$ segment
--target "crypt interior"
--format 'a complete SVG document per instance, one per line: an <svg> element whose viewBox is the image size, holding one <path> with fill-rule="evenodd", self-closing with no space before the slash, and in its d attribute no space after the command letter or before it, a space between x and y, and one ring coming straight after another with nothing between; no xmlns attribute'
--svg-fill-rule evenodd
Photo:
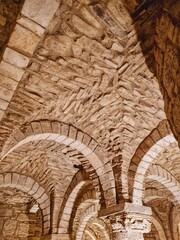
<svg viewBox="0 0 180 240"><path fill-rule="evenodd" d="M180 240L180 69L180 0L175 0L0 0L0 7L0 212L0 240Z"/></svg>

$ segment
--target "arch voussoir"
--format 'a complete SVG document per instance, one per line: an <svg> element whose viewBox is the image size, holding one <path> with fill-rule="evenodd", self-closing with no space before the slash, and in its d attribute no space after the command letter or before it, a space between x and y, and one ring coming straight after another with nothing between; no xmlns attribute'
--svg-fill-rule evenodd
<svg viewBox="0 0 180 240"><path fill-rule="evenodd" d="M43 120L33 121L26 125L24 125L19 129L12 133L5 146L4 147L1 155L3 159L9 154L28 142L39 141L54 141L63 144L79 151L89 162L92 166L96 172L100 180L104 194L106 205L110 206L116 204L116 199L115 182L111 164L110 164L109 160L103 152L101 148L95 140L89 135L69 124L64 123L57 121L52 120L52 121L47 120ZM106 177L103 177L105 173Z"/></svg>

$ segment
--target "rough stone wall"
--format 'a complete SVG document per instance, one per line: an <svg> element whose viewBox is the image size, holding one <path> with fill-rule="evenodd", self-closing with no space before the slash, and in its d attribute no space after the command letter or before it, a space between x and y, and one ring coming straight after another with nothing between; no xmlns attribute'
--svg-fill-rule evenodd
<svg viewBox="0 0 180 240"><path fill-rule="evenodd" d="M180 114L179 110L180 100L180 86L179 82L180 76L179 68L180 64L180 24L179 26L180 18L180 4L179 0L166 0L154 1L150 0L140 1L135 1L129 0L124 2L125 5L130 12L140 43L142 51L146 59L146 62L149 68L156 76L159 82L160 88L164 99L165 105L165 111L168 119L171 125L171 128L177 140L180 142L179 136L180 130Z"/></svg>
<svg viewBox="0 0 180 240"><path fill-rule="evenodd" d="M21 9L24 0L1 0L0 3L0 59L1 59L3 52L8 41L11 33L12 33L16 20L17 17Z"/></svg>
<svg viewBox="0 0 180 240"><path fill-rule="evenodd" d="M0 207L0 239L5 240L40 240L41 233L42 229L40 215L38 214L27 213L27 205L25 204L11 204L13 205L7 204L1 204Z"/></svg>
<svg viewBox="0 0 180 240"><path fill-rule="evenodd" d="M32 141L12 150L10 154L0 162L1 172L11 171L29 176L40 182L52 198L51 207L51 229L53 233L57 233L57 222L59 215L58 210L63 208L63 198L77 170L73 167L74 163L78 165L83 164L84 170L88 172L97 192L85 200L97 200L95 196L100 192L98 173L103 183L104 197L110 206L124 199L129 200L128 183L129 178L128 171L132 156L134 161L130 169L133 173L130 185L130 195L133 191L133 178L139 164L145 154L144 165L149 161L168 169L179 182L179 155L177 145L173 144L164 149L162 142L164 128L153 132L153 136L149 135L165 117L163 103L156 79L150 70L157 74L165 101L165 108L173 130L178 138L179 115L178 110L179 87L176 86L178 75L179 55L179 17L177 13L179 6L175 0L171 1L166 0L162 1L144 0L128 0L125 4L131 13L131 18L128 14L121 0L80 0L76 1L66 0L59 1L51 0L51 6L47 0L27 0L17 22L0 65L0 109L0 149L12 142L18 143L24 135L30 136L27 132L44 133L51 131L51 123L47 121L44 126L38 119L46 119L62 121L68 126L74 126L82 130L75 142L88 154L89 149L84 149L83 143L87 146L91 143L91 139L95 139L98 145L91 144L103 163L100 169L93 154L91 159L94 164L94 169L85 155L76 149L71 148L71 144L77 136L76 131L72 132L73 137L66 139L64 145L61 136L58 142L42 139L38 142L38 136L33 137ZM147 201L148 205L152 206L165 226L166 233L169 240L173 239L169 223L170 202L177 204L172 197L168 198L169 194L156 180L144 180L145 188L157 188L169 199L160 201L156 195L152 204ZM3 18L5 11L16 3L9 1L2 1L3 10L0 16L1 34L6 29L7 38L3 38L2 49L3 49L14 26L2 26L9 21ZM74 228L78 227L79 220L85 209L83 208L77 213L81 201L78 197L84 196L88 189L84 189L77 198L77 202L73 206L70 222L74 221ZM83 238L89 239L90 235L104 240L95 227L91 227L92 221ZM14 22L22 4L18 8L14 7L10 22ZM155 229L145 238L156 239ZM64 128L64 136L69 136L71 128ZM117 196L107 189L114 190L114 176ZM140 187L144 183L136 181L136 185ZM19 127L23 131L12 132ZM171 190L176 187L169 182ZM97 214L98 210L94 208L93 213ZM104 199L100 203L103 208ZM64 211L71 211L66 207ZM63 214L63 221L67 216ZM19 226L19 219L15 225ZM149 158L148 150L151 150ZM91 207L85 204L85 208ZM151 170L153 175L153 166Z"/></svg>
<svg viewBox="0 0 180 240"><path fill-rule="evenodd" d="M156 33L157 33L155 38L156 44L155 50L156 66L157 76L163 96L165 104L165 110L167 117L170 122L171 128L175 136L180 144L180 81L179 83L180 76L180 41L180 14L179 16L180 8L180 1L171 1L165 0L164 2L163 9L157 20Z"/></svg>

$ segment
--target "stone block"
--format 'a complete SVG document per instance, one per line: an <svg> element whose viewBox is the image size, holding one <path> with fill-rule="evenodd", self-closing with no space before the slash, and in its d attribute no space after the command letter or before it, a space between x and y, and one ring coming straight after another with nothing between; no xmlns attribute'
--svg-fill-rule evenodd
<svg viewBox="0 0 180 240"><path fill-rule="evenodd" d="M5 76L13 79L17 81L20 81L24 72L24 70L20 69L15 66L4 61L2 61L0 65L0 70L1 74Z"/></svg>
<svg viewBox="0 0 180 240"><path fill-rule="evenodd" d="M60 124L58 121L54 121L50 124L52 125L52 129L53 133L58 133L59 134L61 129Z"/></svg>
<svg viewBox="0 0 180 240"><path fill-rule="evenodd" d="M15 28L11 36L9 41L8 46L14 48L12 49L16 49L20 52L23 53L28 56L31 56L35 50L40 40L40 37L35 34L27 29L23 27L18 24L16 24Z"/></svg>
<svg viewBox="0 0 180 240"><path fill-rule="evenodd" d="M5 110L6 110L9 103L8 102L1 99L0 100L0 109Z"/></svg>
<svg viewBox="0 0 180 240"><path fill-rule="evenodd" d="M12 178L11 173L7 173L5 174L4 175L4 183L6 186L6 187L11 185L11 176Z"/></svg>
<svg viewBox="0 0 180 240"><path fill-rule="evenodd" d="M52 1L46 0L27 0L29 1L25 1L22 11L22 14L28 18L32 20L40 25L44 27L47 27L49 24L59 5L59 0L50 0Z"/></svg>
<svg viewBox="0 0 180 240"><path fill-rule="evenodd" d="M44 47L52 54L56 56L60 56L64 57L71 56L72 54L71 45L72 47L73 41L70 37L66 36L51 36L51 35L47 37L44 43Z"/></svg>
<svg viewBox="0 0 180 240"><path fill-rule="evenodd" d="M5 61L15 66L16 67L20 68L24 68L28 65L29 61L29 58L23 55L12 49L7 47L4 53L3 58Z"/></svg>
<svg viewBox="0 0 180 240"><path fill-rule="evenodd" d="M18 129L14 131L12 135L18 142L24 139L25 137L21 130L19 129Z"/></svg>
<svg viewBox="0 0 180 240"><path fill-rule="evenodd" d="M12 91L14 91L16 88L18 84L18 82L13 79L10 78L2 75L0 73L0 86Z"/></svg>
<svg viewBox="0 0 180 240"><path fill-rule="evenodd" d="M19 178L19 174L13 173L12 178L12 187L15 187L17 185Z"/></svg>
<svg viewBox="0 0 180 240"><path fill-rule="evenodd" d="M72 22L75 28L77 28L79 32L83 33L81 34L86 34L84 35L91 37L89 38L94 38L98 36L98 34L100 34L98 30L90 25L88 24L76 15L75 14L72 18Z"/></svg>
<svg viewBox="0 0 180 240"><path fill-rule="evenodd" d="M26 176L22 175L19 176L18 184L18 188L21 189L22 189L26 182L27 178Z"/></svg>
<svg viewBox="0 0 180 240"><path fill-rule="evenodd" d="M33 188L27 193L31 195L32 195L36 193L39 187L40 187L38 183L36 182L33 186Z"/></svg>
<svg viewBox="0 0 180 240"><path fill-rule="evenodd" d="M25 187L30 190L33 186L35 182L34 180L28 177L26 181Z"/></svg>
<svg viewBox="0 0 180 240"><path fill-rule="evenodd" d="M39 134L37 133L42 133L42 131L40 123L35 121L36 122L32 122L31 124L33 131L33 132Z"/></svg>
<svg viewBox="0 0 180 240"><path fill-rule="evenodd" d="M1 99L8 102L10 101L13 95L13 92L7 89L0 86L0 99Z"/></svg>
<svg viewBox="0 0 180 240"><path fill-rule="evenodd" d="M45 29L38 24L29 19L29 18L28 18L23 17L19 18L17 22L21 25L35 33L37 35L41 37L44 33Z"/></svg>
<svg viewBox="0 0 180 240"><path fill-rule="evenodd" d="M52 133L51 122L47 120L42 120L41 122L40 120L41 127L43 132L46 133Z"/></svg>
<svg viewBox="0 0 180 240"><path fill-rule="evenodd" d="M15 220L7 219L4 225L3 231L3 235L6 236L11 235L12 236L15 232L17 224L17 221Z"/></svg>
<svg viewBox="0 0 180 240"><path fill-rule="evenodd" d="M61 126L61 134L67 137L69 132L69 125L67 124L62 123Z"/></svg>
<svg viewBox="0 0 180 240"><path fill-rule="evenodd" d="M69 132L69 137L73 139L76 139L77 131L77 130L74 126L70 125Z"/></svg>

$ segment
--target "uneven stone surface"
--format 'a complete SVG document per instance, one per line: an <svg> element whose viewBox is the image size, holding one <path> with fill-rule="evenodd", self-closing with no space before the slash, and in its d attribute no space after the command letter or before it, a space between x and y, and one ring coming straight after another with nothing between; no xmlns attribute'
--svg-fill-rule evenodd
<svg viewBox="0 0 180 240"><path fill-rule="evenodd" d="M12 191L12 189L7 189L2 192L0 192L0 199L1 203L0 208L0 235L1 239L5 240L14 239L18 240L27 239L37 240L40 239L41 233L42 232L40 215L38 214L30 214L28 211L28 205L32 200L32 198L25 194L21 194L23 193L19 191Z"/></svg>
<svg viewBox="0 0 180 240"><path fill-rule="evenodd" d="M179 149L176 138L179 142L179 62L179 4L177 0L163 0L159 1L147 0L97 0L43 0L7 1L1 0L0 5L0 184L0 238L6 240L16 239L75 240L107 240L132 238L150 240L179 240L178 232L180 195ZM151 214L144 214L148 206ZM153 229L150 232L150 221ZM30 209L36 212L30 214Z"/></svg>
<svg viewBox="0 0 180 240"><path fill-rule="evenodd" d="M17 0L19 1L13 0L2 0L0 4L0 57L1 59L4 50L9 39L11 33L12 33L16 20L24 2L24 0Z"/></svg>

